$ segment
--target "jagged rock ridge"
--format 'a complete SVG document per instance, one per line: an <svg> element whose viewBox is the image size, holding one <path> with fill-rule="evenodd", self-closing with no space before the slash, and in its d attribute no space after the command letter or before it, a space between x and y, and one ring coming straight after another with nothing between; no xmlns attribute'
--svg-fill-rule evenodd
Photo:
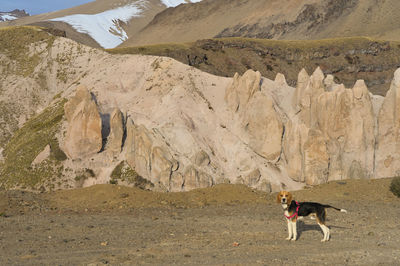
<svg viewBox="0 0 400 266"><path fill-rule="evenodd" d="M373 106L382 102L380 98L369 93L364 81L359 80L352 89L347 89L342 85L333 83L331 76L325 77L319 68L309 77L304 69L299 74L298 87L294 88L288 86L283 75L278 75L274 82L260 77L260 73L249 70L242 76L236 75L224 91L224 103L230 116L229 126L221 125L222 128L235 133L235 140L224 151L231 151L234 145L244 144L249 151L232 154L240 159L237 165L239 176L232 176L232 172L226 171L217 159L203 150L194 153L188 165L177 152L184 151L173 147L181 141L177 138L166 140L161 128L150 130L142 125L136 125L132 119L128 118L126 128L125 157L130 166L140 175L162 191L180 191L209 186L221 182L243 183L247 185L269 190L274 179L282 180L283 175L289 176L292 180L309 185L321 184L331 180L338 180L350 178L368 178L393 176L399 171L392 162L397 160L395 150L388 149L387 138L392 147L396 148L396 130L391 129L397 127L388 113L395 113L395 100L386 98L394 104L384 104L378 116ZM176 134L191 136L196 127L192 119L187 118L192 132L187 132L187 127L168 128ZM260 169L261 166L250 161L255 157L271 167L280 169L273 178L267 175L270 169ZM388 93L388 97L397 92L399 69ZM186 142L179 145L186 145L185 149L194 149L199 143ZM219 179L217 175L228 176L227 180ZM209 169L212 162L216 165L214 171ZM222 133L219 138L225 138L230 134ZM121 112L114 110L112 117ZM123 124L119 118L119 129ZM283 185L278 183L272 186L278 187ZM209 121L203 121L207 126ZM380 145L376 145L381 138Z"/></svg>
<svg viewBox="0 0 400 266"><path fill-rule="evenodd" d="M137 55L111 55L99 50L89 49L63 38L54 38L43 53L43 42L29 45L29 51L39 51L43 56L38 58L40 66L23 76L18 72L11 72L13 79L1 79L2 97L23 95L18 85L30 80L52 58L57 58L59 62L50 66L42 80L48 82L48 89L42 93L41 101L25 112L19 112L28 120L6 141L3 154L5 167L0 167L0 186L17 188L21 182L34 188L70 188L110 182L126 183L160 191L184 191L221 183L239 183L267 191L276 191L282 188L298 189L307 184L313 185L332 180L351 178L371 178L398 175L397 98L399 71L396 71L391 87L386 97L371 95L363 82L359 80L351 90L333 82L332 76L325 77L319 68L310 76L304 71L300 72L297 88L289 87L284 76L279 74L274 80L264 78L257 72L250 70L233 78L224 78L208 74L169 58ZM32 138L32 143L27 145L21 136ZM18 62L6 54L6 59L18 66ZM37 116L32 118L27 115L38 109ZM49 180L39 181L44 174ZM42 84L31 83L33 89ZM21 165L13 164L16 157Z"/></svg>

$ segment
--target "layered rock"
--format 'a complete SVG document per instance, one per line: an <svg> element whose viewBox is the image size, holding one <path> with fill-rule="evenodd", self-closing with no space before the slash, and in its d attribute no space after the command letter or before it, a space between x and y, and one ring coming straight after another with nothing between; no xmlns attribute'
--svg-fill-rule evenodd
<svg viewBox="0 0 400 266"><path fill-rule="evenodd" d="M68 126L64 143L64 150L68 157L74 159L83 158L98 153L102 147L102 132L101 134L102 125L101 118L96 104L88 90L83 86L79 86L74 97L73 97L64 105L65 115L68 122Z"/></svg>

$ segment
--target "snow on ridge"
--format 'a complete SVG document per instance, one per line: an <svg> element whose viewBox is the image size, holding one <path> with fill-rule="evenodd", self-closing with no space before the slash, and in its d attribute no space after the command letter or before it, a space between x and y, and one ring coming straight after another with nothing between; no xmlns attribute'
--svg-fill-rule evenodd
<svg viewBox="0 0 400 266"><path fill-rule="evenodd" d="M1 14L0 15L0 22L1 20L6 21L8 21L17 19L17 17L8 13L3 14L5 13Z"/></svg>
<svg viewBox="0 0 400 266"><path fill-rule="evenodd" d="M136 2L125 6L110 10L105 11L101 13L91 15L87 14L79 14L73 15L52 19L52 21L60 21L68 23L76 30L81 33L84 33L89 35L104 48L113 48L119 45L128 38L127 34L119 25L118 21L122 21L128 23L131 18L136 17L140 17L147 3L147 0L140 0Z"/></svg>
<svg viewBox="0 0 400 266"><path fill-rule="evenodd" d="M169 8L170 7L175 7L181 4L185 4L189 2L196 3L201 1L203 0L187 0L189 1L183 0L161 0L162 3Z"/></svg>

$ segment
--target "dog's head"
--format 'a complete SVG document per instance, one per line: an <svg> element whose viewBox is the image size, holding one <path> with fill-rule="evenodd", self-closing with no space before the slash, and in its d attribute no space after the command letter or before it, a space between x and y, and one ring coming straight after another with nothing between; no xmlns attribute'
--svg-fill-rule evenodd
<svg viewBox="0 0 400 266"><path fill-rule="evenodd" d="M292 200L292 198L293 198L291 193L287 191L280 191L277 196L277 203L285 204L290 205Z"/></svg>

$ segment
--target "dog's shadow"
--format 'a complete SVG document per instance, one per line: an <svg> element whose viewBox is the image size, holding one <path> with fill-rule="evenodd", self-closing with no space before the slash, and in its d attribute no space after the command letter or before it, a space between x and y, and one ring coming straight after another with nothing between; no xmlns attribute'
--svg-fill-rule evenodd
<svg viewBox="0 0 400 266"><path fill-rule="evenodd" d="M297 226L298 238L300 238L303 232L312 231L319 231L323 236L324 234L321 228L318 224L307 224L303 221L297 221ZM330 225L332 226L328 226L329 229L333 228L348 229L352 229L350 228L345 227Z"/></svg>
<svg viewBox="0 0 400 266"><path fill-rule="evenodd" d="M298 238L300 238L303 232L312 231L319 231L322 235L324 234L321 228L318 224L307 224L303 221L298 221L297 224Z"/></svg>

